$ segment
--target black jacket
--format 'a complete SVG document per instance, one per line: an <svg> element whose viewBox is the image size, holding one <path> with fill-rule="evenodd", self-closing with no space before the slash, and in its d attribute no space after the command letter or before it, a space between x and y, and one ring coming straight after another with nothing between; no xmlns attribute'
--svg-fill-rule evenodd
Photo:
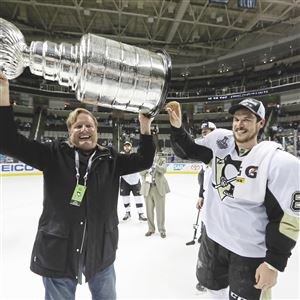
<svg viewBox="0 0 300 300"><path fill-rule="evenodd" d="M52 277L63 277L78 278L79 271L79 260L85 259L85 275L87 281L97 272L105 268L114 262L115 258L118 240L118 229L117 204L119 188L119 176L136 172L151 168L155 150L151 135L141 135L138 153L128 155L120 154L111 148L97 147L96 154L93 159L91 170L88 176L87 189L80 208L69 204L76 184L75 157L75 149L66 142L59 143L45 144L30 140L17 133L16 126L13 119L13 112L11 107L0 107L0 153L14 157L38 169L43 171L44 183L44 190L43 211L39 221L38 229L32 253L31 266L32 271L43 276ZM85 172L88 158L80 154L80 182Z"/></svg>

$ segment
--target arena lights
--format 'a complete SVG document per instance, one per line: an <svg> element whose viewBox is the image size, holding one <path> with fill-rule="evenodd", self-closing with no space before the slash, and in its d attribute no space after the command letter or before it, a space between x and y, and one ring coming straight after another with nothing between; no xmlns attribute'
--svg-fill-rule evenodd
<svg viewBox="0 0 300 300"><path fill-rule="evenodd" d="M229 0L209 0L209 3L220 4L228 4Z"/></svg>
<svg viewBox="0 0 300 300"><path fill-rule="evenodd" d="M190 72L187 70L183 72L180 74L180 75L185 78L185 77L189 77L190 76Z"/></svg>
<svg viewBox="0 0 300 300"><path fill-rule="evenodd" d="M252 9L256 8L256 0L238 0L238 7L248 9Z"/></svg>
<svg viewBox="0 0 300 300"><path fill-rule="evenodd" d="M237 3L237 4L239 8L248 9L252 9L256 8L256 0L238 0ZM209 0L209 3L215 4L219 4L226 5L229 3L229 0Z"/></svg>
<svg viewBox="0 0 300 300"><path fill-rule="evenodd" d="M219 66L218 71L220 73L224 73L229 71L230 69L231 68L227 65L223 63Z"/></svg>

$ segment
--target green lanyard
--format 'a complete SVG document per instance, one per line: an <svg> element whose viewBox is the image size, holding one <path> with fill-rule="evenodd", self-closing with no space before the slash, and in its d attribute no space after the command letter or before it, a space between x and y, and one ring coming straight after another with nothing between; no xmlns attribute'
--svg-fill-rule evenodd
<svg viewBox="0 0 300 300"><path fill-rule="evenodd" d="M78 151L75 150L75 160L76 178L76 182L77 182L74 190L72 196L70 204L76 206L80 206L84 196L86 189L86 187L88 175L90 171L92 163L92 160L96 152L95 150L88 160L88 165L86 171L86 172L83 178L84 180L84 185L79 184L80 175L79 166L79 155Z"/></svg>

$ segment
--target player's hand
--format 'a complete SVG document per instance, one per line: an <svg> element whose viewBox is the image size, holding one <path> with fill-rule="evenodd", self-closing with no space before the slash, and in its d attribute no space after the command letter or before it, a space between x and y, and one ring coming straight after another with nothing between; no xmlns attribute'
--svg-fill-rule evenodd
<svg viewBox="0 0 300 300"><path fill-rule="evenodd" d="M181 108L179 103L175 101L171 101L165 105L165 109L167 112L168 113L170 122L173 127L180 128L182 125L182 117Z"/></svg>
<svg viewBox="0 0 300 300"><path fill-rule="evenodd" d="M8 106L10 105L9 98L9 83L6 77L3 73L0 72L0 106Z"/></svg>
<svg viewBox="0 0 300 300"><path fill-rule="evenodd" d="M151 124L154 118L150 118L141 113L139 113L140 130L141 134L151 135Z"/></svg>
<svg viewBox="0 0 300 300"><path fill-rule="evenodd" d="M203 206L204 201L203 197L199 197L196 204L196 207L199 211Z"/></svg>
<svg viewBox="0 0 300 300"><path fill-rule="evenodd" d="M276 285L277 281L278 271L276 270L272 270L268 267L266 263L261 263L257 269L256 270L255 278L256 282L256 285L254 285L255 288L265 290L270 288Z"/></svg>

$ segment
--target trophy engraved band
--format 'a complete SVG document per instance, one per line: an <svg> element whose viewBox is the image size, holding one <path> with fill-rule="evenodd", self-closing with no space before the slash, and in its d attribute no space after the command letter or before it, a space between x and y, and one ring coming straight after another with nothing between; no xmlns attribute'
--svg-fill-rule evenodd
<svg viewBox="0 0 300 300"><path fill-rule="evenodd" d="M33 74L43 77L48 80L56 81L61 85L70 87L76 94L76 99L82 102L125 111L140 112L150 116L155 116L164 105L171 76L171 58L164 50L154 52L91 34L84 34L78 43L74 45L67 43L58 44L50 41L33 41L28 48L20 30L10 22L0 18L0 68L9 80L19 76L27 65Z"/></svg>

